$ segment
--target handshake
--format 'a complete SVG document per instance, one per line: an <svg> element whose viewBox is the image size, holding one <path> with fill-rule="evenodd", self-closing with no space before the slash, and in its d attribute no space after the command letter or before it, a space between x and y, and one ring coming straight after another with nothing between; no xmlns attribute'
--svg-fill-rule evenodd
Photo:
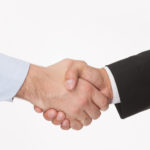
<svg viewBox="0 0 150 150"><path fill-rule="evenodd" d="M73 60L69 59L66 59L58 63L48 67L42 67L31 64L28 74L24 83L19 91L16 96L17 97L27 100L33 104L36 111L40 113L43 112L43 115L46 120L51 121L56 125L60 125L62 129L68 130L70 128L77 130L80 130L83 126L87 126L91 123L93 119L98 119L100 116L102 111L106 110L111 102L113 95L111 84L107 73L104 68L100 69L94 68L88 65L82 61Z"/></svg>

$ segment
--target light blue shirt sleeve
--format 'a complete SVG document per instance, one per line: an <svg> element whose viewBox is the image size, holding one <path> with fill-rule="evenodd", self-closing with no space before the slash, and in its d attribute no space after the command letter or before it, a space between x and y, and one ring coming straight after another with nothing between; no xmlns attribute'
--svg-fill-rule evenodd
<svg viewBox="0 0 150 150"><path fill-rule="evenodd" d="M12 101L14 97L17 93L21 87L24 82L25 79L28 73L29 68L30 64L21 60L17 59L4 55L0 53L0 101Z"/></svg>

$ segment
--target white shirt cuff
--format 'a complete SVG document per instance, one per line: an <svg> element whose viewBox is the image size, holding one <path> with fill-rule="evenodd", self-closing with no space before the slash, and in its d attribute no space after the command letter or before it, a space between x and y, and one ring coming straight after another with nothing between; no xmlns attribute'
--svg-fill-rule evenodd
<svg viewBox="0 0 150 150"><path fill-rule="evenodd" d="M118 90L114 77L112 73L108 67L105 67L105 69L109 77L111 84L113 93L113 97L112 102L114 104L121 103L119 94Z"/></svg>

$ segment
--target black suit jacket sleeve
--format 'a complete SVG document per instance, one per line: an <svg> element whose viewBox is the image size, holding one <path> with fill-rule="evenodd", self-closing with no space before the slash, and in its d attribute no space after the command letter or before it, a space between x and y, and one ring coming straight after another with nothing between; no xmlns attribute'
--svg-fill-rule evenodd
<svg viewBox="0 0 150 150"><path fill-rule="evenodd" d="M150 107L150 50L128 58L109 65L108 66L112 73L115 79L118 89L121 101L121 103L120 104L116 104L116 107L119 113L121 118L125 118L132 115L147 109Z"/></svg>

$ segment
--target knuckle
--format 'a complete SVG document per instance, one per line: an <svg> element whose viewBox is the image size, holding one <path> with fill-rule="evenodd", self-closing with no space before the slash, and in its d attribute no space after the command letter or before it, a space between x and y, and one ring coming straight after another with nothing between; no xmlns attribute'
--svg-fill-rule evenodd
<svg viewBox="0 0 150 150"><path fill-rule="evenodd" d="M73 60L69 58L65 58L64 60L63 58L63 62L64 62L68 64L72 64Z"/></svg>
<svg viewBox="0 0 150 150"><path fill-rule="evenodd" d="M78 61L79 65L83 67L84 69L88 64L86 62L81 60L82 61Z"/></svg>
<svg viewBox="0 0 150 150"><path fill-rule="evenodd" d="M79 61L82 65L86 65L88 64L84 61L83 60Z"/></svg>
<svg viewBox="0 0 150 150"><path fill-rule="evenodd" d="M71 61L71 59L70 58L67 58L63 59L63 61Z"/></svg>
<svg viewBox="0 0 150 150"><path fill-rule="evenodd" d="M82 60L78 60L75 62L79 64L78 65L82 66L86 66L88 64L84 61Z"/></svg>

